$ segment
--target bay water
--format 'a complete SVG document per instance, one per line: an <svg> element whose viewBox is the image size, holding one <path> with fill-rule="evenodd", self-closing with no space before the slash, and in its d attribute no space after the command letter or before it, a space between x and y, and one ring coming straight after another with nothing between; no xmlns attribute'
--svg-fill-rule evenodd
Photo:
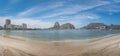
<svg viewBox="0 0 120 56"><path fill-rule="evenodd" d="M0 34L8 35L19 36L31 39L45 41L53 41L68 40L76 40L85 39L100 38L100 37L112 34L119 34L120 32L120 30L0 30Z"/></svg>

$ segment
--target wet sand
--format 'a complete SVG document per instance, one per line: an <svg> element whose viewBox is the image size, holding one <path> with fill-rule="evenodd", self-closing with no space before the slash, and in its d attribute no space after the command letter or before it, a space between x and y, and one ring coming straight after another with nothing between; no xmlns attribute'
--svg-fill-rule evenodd
<svg viewBox="0 0 120 56"><path fill-rule="evenodd" d="M114 34L116 35L111 35L96 39L93 39L88 41L84 43L78 42L80 41L75 42L75 41L70 42L68 41L69 42L65 41L66 42L62 41L64 42L55 41L51 42L35 41L28 39L27 39L20 37L16 36L0 35L0 56L120 56L120 35L118 34Z"/></svg>

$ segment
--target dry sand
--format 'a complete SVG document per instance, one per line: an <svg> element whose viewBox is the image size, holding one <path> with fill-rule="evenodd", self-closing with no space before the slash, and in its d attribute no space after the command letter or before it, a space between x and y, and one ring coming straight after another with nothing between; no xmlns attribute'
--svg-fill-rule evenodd
<svg viewBox="0 0 120 56"><path fill-rule="evenodd" d="M118 34L114 35L110 35L106 37L104 37L97 39L91 40L85 43L76 42L72 41L74 42L46 42L34 41L27 39L22 38L20 37L14 36L0 35L0 56L120 56L120 35Z"/></svg>

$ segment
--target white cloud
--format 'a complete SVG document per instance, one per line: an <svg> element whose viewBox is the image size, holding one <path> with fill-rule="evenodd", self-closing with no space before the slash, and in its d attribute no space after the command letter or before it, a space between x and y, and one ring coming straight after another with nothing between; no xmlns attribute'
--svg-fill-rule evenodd
<svg viewBox="0 0 120 56"><path fill-rule="evenodd" d="M27 24L29 28L48 28L54 25L51 24L53 23L51 22L46 22L39 20L27 19L12 19L13 23L16 24L26 23Z"/></svg>
<svg viewBox="0 0 120 56"><path fill-rule="evenodd" d="M6 18L7 19L11 19L12 23L13 24L17 25L21 25L22 23L26 23L27 24L29 28L48 28L54 25L53 24L52 22L47 22L39 20L37 20L26 18L21 18L7 17L0 17L0 25L2 25L2 27L5 23Z"/></svg>
<svg viewBox="0 0 120 56"><path fill-rule="evenodd" d="M116 4L111 4L104 6L96 9L97 12L104 12L113 13L116 12L114 13L119 12L120 12L120 6Z"/></svg>
<svg viewBox="0 0 120 56"><path fill-rule="evenodd" d="M93 13L81 13L79 14L74 15L68 16L70 15L66 16L59 16L55 18L54 19L54 20L59 21L78 21L84 20L88 19L86 20L90 19L93 20L100 19L102 17L98 15Z"/></svg>
<svg viewBox="0 0 120 56"><path fill-rule="evenodd" d="M19 13L17 16L19 16L19 17L31 15L33 13L39 12L38 11L39 7L33 7L25 11Z"/></svg>
<svg viewBox="0 0 120 56"><path fill-rule="evenodd" d="M83 4L85 5L81 4L73 4L67 5L70 3L64 2L66 1L62 2L64 1L58 2L53 3L48 6L36 6L28 9L17 14L17 16L21 17L33 15L37 13L39 13L39 14L44 11L52 9L54 9L54 11L51 11L44 15L39 17L40 18L49 18L58 16L62 15L73 14L83 11L95 8L96 7L102 6L111 3L109 1L95 0L91 0L95 2L91 2L89 6L89 3L90 2L86 1L88 4ZM59 8L59 7L63 7L64 8Z"/></svg>
<svg viewBox="0 0 120 56"><path fill-rule="evenodd" d="M74 16L73 18L76 19L99 19L101 17L95 14L87 13L89 14L79 14Z"/></svg>
<svg viewBox="0 0 120 56"><path fill-rule="evenodd" d="M17 14L19 15L16 16L22 17L32 15L37 14L35 13L40 13L44 11L57 8L63 6L64 2L56 2L55 4L51 4L48 6L36 6L28 9Z"/></svg>
<svg viewBox="0 0 120 56"><path fill-rule="evenodd" d="M57 9L51 13L49 13L45 15L40 17L41 18L48 18L55 17L63 15L67 15L74 14L84 11L92 9L96 7L97 7L101 6L106 5L111 3L108 1L94 0L97 2L92 4L93 5L86 5L88 4L83 5L79 4L69 5L63 8L59 9ZM86 2L87 2L87 1L86 0ZM88 3L89 3L89 2L88 1Z"/></svg>

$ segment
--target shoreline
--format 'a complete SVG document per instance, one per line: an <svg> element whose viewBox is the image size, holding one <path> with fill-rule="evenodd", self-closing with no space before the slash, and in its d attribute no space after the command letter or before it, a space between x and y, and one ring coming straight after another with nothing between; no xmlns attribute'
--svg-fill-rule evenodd
<svg viewBox="0 0 120 56"><path fill-rule="evenodd" d="M13 38L21 40L25 40L28 41L26 40L31 41L44 42L83 42L81 43L86 42L90 42L96 40L107 38L117 35L119 35L120 33L116 33L118 34L111 34L97 37L89 39L75 39L71 40L73 39L60 40L49 40L51 41L47 40L49 41L45 40L46 41L42 40L31 39L29 38L20 36L10 35L0 34L0 36L6 37L9 38L7 37L12 38Z"/></svg>
<svg viewBox="0 0 120 56"><path fill-rule="evenodd" d="M50 42L36 41L24 38L17 36L4 35L0 35L0 56L104 56L111 55L116 56L114 55L119 54L120 46L120 35L118 34L111 34L113 35L108 35L103 37L90 40L86 40L85 43L83 40L83 42L79 40L74 41L74 40L61 41L63 42L56 41ZM111 53L112 52L114 53Z"/></svg>
<svg viewBox="0 0 120 56"><path fill-rule="evenodd" d="M77 42L81 41L80 42L84 41L82 42L88 41L92 41L93 40L105 38L110 37L117 35L119 35L120 33L116 33L118 34L110 34L106 35L93 38L83 39L71 39L59 40L40 40L32 39L27 37L19 36L15 35L17 36L13 35L0 34L0 36L6 37L10 37L18 39L29 40L37 41L44 42L72 42L76 41L74 42L79 41Z"/></svg>

